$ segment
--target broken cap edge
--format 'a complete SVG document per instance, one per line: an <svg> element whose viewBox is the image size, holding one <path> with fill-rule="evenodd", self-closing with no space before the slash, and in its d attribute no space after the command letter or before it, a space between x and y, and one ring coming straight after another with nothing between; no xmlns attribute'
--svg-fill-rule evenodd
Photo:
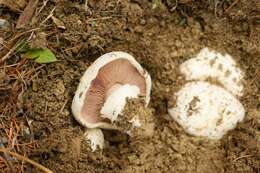
<svg viewBox="0 0 260 173"><path fill-rule="evenodd" d="M84 104L85 96L86 98L86 93L91 85L91 83L96 77L97 76L100 69L107 64L117 59L124 59L129 61L145 79L146 87L145 106L148 106L150 99L151 88L152 86L151 78L148 72L137 62L133 56L125 52L119 51L112 51L114 52L107 53L101 56L97 59L95 60L93 64L89 66L80 80L79 84L74 96L71 107L74 118L82 125L88 128L96 128L98 127L106 129L117 129L116 127L109 123L103 122L94 123L90 123L84 120L81 116L81 110Z"/></svg>

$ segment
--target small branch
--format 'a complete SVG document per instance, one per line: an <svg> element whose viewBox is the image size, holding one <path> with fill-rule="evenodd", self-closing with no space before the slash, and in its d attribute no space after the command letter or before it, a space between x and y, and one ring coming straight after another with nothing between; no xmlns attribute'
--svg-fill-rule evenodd
<svg viewBox="0 0 260 173"><path fill-rule="evenodd" d="M234 159L233 162L235 162L243 158L252 157L254 155L243 155L245 156L241 156Z"/></svg>
<svg viewBox="0 0 260 173"><path fill-rule="evenodd" d="M20 39L19 41L19 37L23 36L23 35L31 32L31 33L35 31L41 29L39 28L33 28L35 29L31 29L29 30L24 32L17 35L9 41L12 42L16 40L17 38L18 40L12 48L0 59L0 64L4 62L4 61L10 57L11 57L12 53L13 55L14 53L19 46L20 46L23 41L27 41L23 39Z"/></svg>
<svg viewBox="0 0 260 173"><path fill-rule="evenodd" d="M13 173L14 172L13 167L8 160L7 161L4 157L0 156L0 160L1 158L6 166L7 166L11 173Z"/></svg>
<svg viewBox="0 0 260 173"><path fill-rule="evenodd" d="M9 50L7 54L6 54L0 59L0 63L4 62L5 60L9 58L12 53L20 46L21 42L22 41L19 42L18 40L18 43L17 43Z"/></svg>
<svg viewBox="0 0 260 173"><path fill-rule="evenodd" d="M0 60L0 64L2 63L6 60L12 56L12 55L18 53L16 52L21 50L17 49L28 41L23 38L19 38L18 40L13 46L7 53L7 54L4 55Z"/></svg>
<svg viewBox="0 0 260 173"><path fill-rule="evenodd" d="M28 158L13 152L6 150L8 149L0 148L0 152L6 153L13 156L17 158L18 160L27 162L31 164L37 168L45 172L46 173L53 173L52 171L40 164L32 160L31 160Z"/></svg>
<svg viewBox="0 0 260 173"><path fill-rule="evenodd" d="M170 10L171 12L177 9L178 5L178 0L175 0L175 4Z"/></svg>
<svg viewBox="0 0 260 173"><path fill-rule="evenodd" d="M112 17L99 17L101 18L96 18L87 20L86 23L90 23L95 21L104 20L112 19Z"/></svg>
<svg viewBox="0 0 260 173"><path fill-rule="evenodd" d="M47 4L49 0L45 0L43 3L43 4L37 13L36 16L38 16Z"/></svg>
<svg viewBox="0 0 260 173"><path fill-rule="evenodd" d="M225 8L225 13L228 13L229 10L238 3L239 0L235 0L226 10Z"/></svg>
<svg viewBox="0 0 260 173"><path fill-rule="evenodd" d="M66 99L60 110L60 113L62 113L68 101L68 99Z"/></svg>
<svg viewBox="0 0 260 173"><path fill-rule="evenodd" d="M50 12L48 16L41 22L41 25L45 23L48 19L52 17L54 12L56 8L56 5Z"/></svg>

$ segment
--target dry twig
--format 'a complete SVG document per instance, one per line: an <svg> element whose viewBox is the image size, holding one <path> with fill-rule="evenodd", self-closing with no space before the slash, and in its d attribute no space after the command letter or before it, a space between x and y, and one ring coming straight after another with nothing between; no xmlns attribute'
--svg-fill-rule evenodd
<svg viewBox="0 0 260 173"><path fill-rule="evenodd" d="M3 56L0 60L0 63L4 62L5 60L9 58L12 53L20 46L22 41L18 41L8 52L7 54Z"/></svg>
<svg viewBox="0 0 260 173"><path fill-rule="evenodd" d="M252 155L243 155L245 156L241 156L234 159L233 162L235 162L243 158L252 157L254 156Z"/></svg>
<svg viewBox="0 0 260 173"><path fill-rule="evenodd" d="M8 149L0 148L0 152L6 153L13 156L17 158L18 160L27 162L31 164L37 168L45 172L46 173L53 173L52 171L40 164L28 158L13 152L6 150Z"/></svg>
<svg viewBox="0 0 260 173"><path fill-rule="evenodd" d="M226 10L225 8L225 13L228 13L229 10L238 3L239 0L235 0Z"/></svg>

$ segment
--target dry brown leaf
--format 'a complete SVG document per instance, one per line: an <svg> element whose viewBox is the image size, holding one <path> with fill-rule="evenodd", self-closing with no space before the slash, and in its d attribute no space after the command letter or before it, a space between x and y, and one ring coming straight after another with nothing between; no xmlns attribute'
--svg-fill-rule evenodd
<svg viewBox="0 0 260 173"><path fill-rule="evenodd" d="M62 21L59 19L53 16L51 18L54 23L58 28L62 29L66 29L65 25L64 25L63 21Z"/></svg>
<svg viewBox="0 0 260 173"><path fill-rule="evenodd" d="M37 6L39 0L30 0L26 7L22 13L19 17L16 27L17 28L22 28L26 26L30 21L33 16L35 9Z"/></svg>

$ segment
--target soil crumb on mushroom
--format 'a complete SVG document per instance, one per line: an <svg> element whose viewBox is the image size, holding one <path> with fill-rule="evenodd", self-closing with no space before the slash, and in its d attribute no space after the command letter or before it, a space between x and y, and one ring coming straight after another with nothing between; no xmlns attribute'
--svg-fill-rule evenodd
<svg viewBox="0 0 260 173"><path fill-rule="evenodd" d="M154 120L153 113L152 109L145 107L145 103L143 99L133 98L129 99L128 98L122 114L119 115L117 120L114 123L117 127L128 134L132 137L142 138L145 137L149 137L153 135L154 127Z"/></svg>

